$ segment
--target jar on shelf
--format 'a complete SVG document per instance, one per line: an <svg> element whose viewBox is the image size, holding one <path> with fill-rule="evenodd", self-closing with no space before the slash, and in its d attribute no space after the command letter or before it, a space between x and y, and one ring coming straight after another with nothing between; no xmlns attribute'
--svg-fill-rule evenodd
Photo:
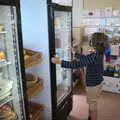
<svg viewBox="0 0 120 120"><path fill-rule="evenodd" d="M3 24L2 26L0 23L0 33L2 30L3 32L5 28Z"/></svg>
<svg viewBox="0 0 120 120"><path fill-rule="evenodd" d="M5 59L5 50L1 48L0 49L0 61L6 60Z"/></svg>

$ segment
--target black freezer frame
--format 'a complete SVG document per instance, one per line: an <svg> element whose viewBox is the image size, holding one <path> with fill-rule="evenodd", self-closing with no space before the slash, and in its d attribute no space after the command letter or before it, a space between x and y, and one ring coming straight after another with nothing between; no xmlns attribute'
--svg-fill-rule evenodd
<svg viewBox="0 0 120 120"><path fill-rule="evenodd" d="M50 69L51 67L50 71L51 87L52 107L52 120L66 120L68 116L72 109L73 104L72 89L72 82L71 85L71 91L69 91L69 93L65 96L63 100L61 100L58 104L57 102L57 98L56 93L57 89L56 82L56 69L55 64L54 66L51 62L51 56L52 58L54 54L55 56L55 31L54 27L55 29L54 22L54 11L60 11L71 12L71 45L72 43L72 6L66 6L60 5L53 3L51 3L51 0L48 0L48 18L49 34L49 43L50 59ZM71 77L72 79L72 74Z"/></svg>

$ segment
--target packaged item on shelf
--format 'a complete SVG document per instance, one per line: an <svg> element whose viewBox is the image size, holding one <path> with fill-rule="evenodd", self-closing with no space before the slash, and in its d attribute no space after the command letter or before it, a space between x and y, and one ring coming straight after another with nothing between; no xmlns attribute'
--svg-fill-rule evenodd
<svg viewBox="0 0 120 120"><path fill-rule="evenodd" d="M104 64L104 71L107 71L108 69L108 64Z"/></svg>
<svg viewBox="0 0 120 120"><path fill-rule="evenodd" d="M82 12L82 17L88 17L88 10L86 9L82 9L81 14Z"/></svg>
<svg viewBox="0 0 120 120"><path fill-rule="evenodd" d="M13 83L12 81L7 80L3 79L5 80L0 80L0 100L2 100L9 96L11 93L11 91Z"/></svg>
<svg viewBox="0 0 120 120"><path fill-rule="evenodd" d="M115 66L111 65L110 64L108 70L112 72L114 72Z"/></svg>
<svg viewBox="0 0 120 120"><path fill-rule="evenodd" d="M120 10L116 9L114 10L113 11L113 16L115 17L119 17L120 15Z"/></svg>
<svg viewBox="0 0 120 120"><path fill-rule="evenodd" d="M119 56L119 45L115 44L113 45L111 45L111 55L115 56Z"/></svg>
<svg viewBox="0 0 120 120"><path fill-rule="evenodd" d="M115 68L114 73L114 77L119 77L119 74L117 70Z"/></svg>
<svg viewBox="0 0 120 120"><path fill-rule="evenodd" d="M120 55L120 43L119 45L119 57Z"/></svg>
<svg viewBox="0 0 120 120"><path fill-rule="evenodd" d="M115 65L115 71L114 76L116 77L120 77L120 64L116 64L118 65Z"/></svg>
<svg viewBox="0 0 120 120"><path fill-rule="evenodd" d="M95 17L95 10L89 10L88 15L90 17Z"/></svg>
<svg viewBox="0 0 120 120"><path fill-rule="evenodd" d="M105 60L106 62L110 62L110 50L111 52L110 47L108 47L107 49L106 47L105 54Z"/></svg>
<svg viewBox="0 0 120 120"><path fill-rule="evenodd" d="M112 17L112 13L113 13L112 7L109 7L105 8L105 16L108 17Z"/></svg>
<svg viewBox="0 0 120 120"><path fill-rule="evenodd" d="M16 113L12 110L11 106L7 104L6 104L1 107L0 108L0 119L3 120L15 120L16 116L17 117Z"/></svg>
<svg viewBox="0 0 120 120"><path fill-rule="evenodd" d="M111 60L117 60L118 56L116 55L111 55Z"/></svg>
<svg viewBox="0 0 120 120"><path fill-rule="evenodd" d="M4 31L5 29L4 25L0 25L0 31Z"/></svg>
<svg viewBox="0 0 120 120"><path fill-rule="evenodd" d="M4 49L1 49L0 47L0 61L6 60L5 59L5 53Z"/></svg>
<svg viewBox="0 0 120 120"><path fill-rule="evenodd" d="M99 10L100 12L100 17L105 17L105 9L101 9Z"/></svg>
<svg viewBox="0 0 120 120"><path fill-rule="evenodd" d="M109 76L113 77L114 75L114 73L115 67L109 64L104 64L104 76Z"/></svg>
<svg viewBox="0 0 120 120"><path fill-rule="evenodd" d="M26 60L30 58L30 56L28 55L26 51L28 51L24 49L24 59Z"/></svg>

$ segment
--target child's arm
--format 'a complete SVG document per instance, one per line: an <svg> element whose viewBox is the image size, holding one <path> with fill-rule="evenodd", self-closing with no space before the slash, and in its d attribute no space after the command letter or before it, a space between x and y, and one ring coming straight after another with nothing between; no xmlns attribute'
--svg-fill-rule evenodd
<svg viewBox="0 0 120 120"><path fill-rule="evenodd" d="M82 68L88 65L88 64L92 64L95 63L95 56L97 55L94 54L90 55L86 55L76 54L78 59L80 60L78 61L73 61L71 62L62 60L61 62L61 66L65 68L71 68L73 69L78 68Z"/></svg>
<svg viewBox="0 0 120 120"><path fill-rule="evenodd" d="M86 65L83 64L82 65L80 61L73 61L71 62L62 60L61 63L61 67L66 68L76 69L77 68L82 68Z"/></svg>
<svg viewBox="0 0 120 120"><path fill-rule="evenodd" d="M74 56L75 58L80 59L81 59L82 55L83 56L85 55L78 53L75 51ZM88 55L96 53L97 52L93 49L94 50L90 50L92 49L88 50Z"/></svg>
<svg viewBox="0 0 120 120"><path fill-rule="evenodd" d="M85 55L79 53L75 53L74 56L75 58L79 59L83 56Z"/></svg>
<svg viewBox="0 0 120 120"><path fill-rule="evenodd" d="M80 61L70 61L72 62L62 60L62 61L57 57L53 57L52 59L52 63L57 64L61 64L62 67L67 68L75 69L76 68L82 68L86 66L88 65L86 64L93 64L95 61L95 54L91 54L93 55L85 55L87 56L83 55L81 56L79 60Z"/></svg>

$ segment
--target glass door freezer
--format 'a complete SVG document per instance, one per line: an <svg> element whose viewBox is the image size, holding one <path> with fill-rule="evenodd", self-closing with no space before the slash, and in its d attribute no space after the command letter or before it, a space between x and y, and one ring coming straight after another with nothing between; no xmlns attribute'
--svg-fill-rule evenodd
<svg viewBox="0 0 120 120"><path fill-rule="evenodd" d="M0 0L0 119L3 120L27 120L26 115L26 111L25 106L26 102L25 102L23 82L22 82L24 71L22 52L22 39L20 23L20 17L19 2L16 0Z"/></svg>
<svg viewBox="0 0 120 120"><path fill-rule="evenodd" d="M57 4L53 4L48 6L49 14L48 12L49 18L49 35L50 41L49 39L50 47L50 53L52 58L55 55L59 56L60 58L64 60L71 61L72 57L71 52L72 32L72 7L70 7L62 6ZM71 71L72 70L68 69L61 68L61 65L53 65L51 62L51 77L52 97L53 115L53 120L65 120L69 114L72 109L72 78Z"/></svg>

